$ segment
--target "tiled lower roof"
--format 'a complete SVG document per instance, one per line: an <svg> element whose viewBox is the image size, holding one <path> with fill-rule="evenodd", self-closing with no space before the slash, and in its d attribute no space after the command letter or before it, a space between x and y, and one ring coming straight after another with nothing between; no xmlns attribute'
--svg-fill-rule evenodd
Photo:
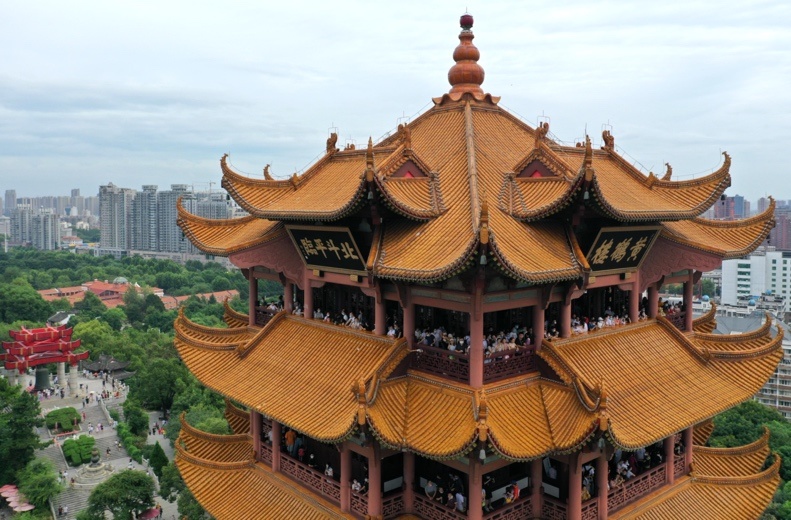
<svg viewBox="0 0 791 520"><path fill-rule="evenodd" d="M708 419L704 421L695 425L693 431L693 441L694 445L701 446L705 446L710 436L714 429L714 424L712 419Z"/></svg>
<svg viewBox="0 0 791 520"><path fill-rule="evenodd" d="M228 456L230 444L222 442L221 436L213 436L183 428L176 447L176 464L185 483L198 501L211 515L220 520L262 519L273 520L317 520L354 519L354 516L340 512L338 508L307 491L297 487L291 481L260 463L256 464L252 459L252 444L245 452L249 458L236 454L236 458ZM201 446L208 458L197 455L193 452L195 446Z"/></svg>
<svg viewBox="0 0 791 520"><path fill-rule="evenodd" d="M367 409L368 420L375 434L384 444L395 449L412 451L430 458L443 459L453 458L473 448L482 432L486 432L491 447L506 458L517 460L530 460L552 452L570 451L578 447L594 430L598 423L595 414L586 411L579 402L573 390L562 385L532 376L519 378L503 384L493 384L480 391L431 376L410 372L407 376L383 383Z"/></svg>
<svg viewBox="0 0 791 520"><path fill-rule="evenodd" d="M226 406L224 415L234 433L239 434L250 432L250 416L249 412L234 405L230 400L226 399L225 402Z"/></svg>
<svg viewBox="0 0 791 520"><path fill-rule="evenodd" d="M310 437L326 442L337 442L350 435L357 423L359 399L354 390L362 383L371 392L379 379L384 379L408 353L406 342L294 316L282 312L273 317L265 327L218 329L197 325L181 314L175 323L175 345L184 363L204 385L237 402Z"/></svg>
<svg viewBox="0 0 791 520"><path fill-rule="evenodd" d="M734 448L714 448L698 446L694 446L693 465L692 469L694 473L716 477L746 476L758 473L763 466L770 451L769 444L769 431L766 427L764 433L760 439L748 445Z"/></svg>
<svg viewBox="0 0 791 520"><path fill-rule="evenodd" d="M768 379L784 355L781 348L782 331L772 337L769 327L765 326L754 332L740 335L684 334L663 318L554 342L545 342L540 354L569 386L575 388L586 407L597 412L608 425L609 435L616 445L629 449L648 445L700 422L750 398Z"/></svg>
<svg viewBox="0 0 791 520"><path fill-rule="evenodd" d="M760 517L770 502L780 482L779 472L781 460L776 456L775 462L765 471L753 475L738 477L713 477L700 475L684 477L670 487L649 495L623 510L608 516L613 520L657 520L684 519L707 520L754 520Z"/></svg>

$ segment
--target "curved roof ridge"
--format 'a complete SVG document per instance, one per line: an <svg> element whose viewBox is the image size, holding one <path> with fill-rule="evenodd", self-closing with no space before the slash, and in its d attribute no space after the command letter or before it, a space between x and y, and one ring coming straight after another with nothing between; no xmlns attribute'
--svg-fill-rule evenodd
<svg viewBox="0 0 791 520"><path fill-rule="evenodd" d="M775 453L774 456L775 460L768 468L756 474L744 476L710 476L691 474L691 480L695 482L726 485L754 485L768 481L779 475L780 468L782 463L782 459L780 455Z"/></svg>
<svg viewBox="0 0 791 520"><path fill-rule="evenodd" d="M763 357L780 349L784 332L782 327L773 339L765 345L738 351L720 351L709 349L707 350L713 359L722 360L733 360L758 357Z"/></svg>
<svg viewBox="0 0 791 520"><path fill-rule="evenodd" d="M772 318L768 311L765 315L764 323L758 328L754 330L745 332L729 334L703 333L694 333L693 338L705 341L710 341L720 343L735 343L753 340L766 336L772 328Z"/></svg>
<svg viewBox="0 0 791 520"><path fill-rule="evenodd" d="M179 196L176 204L177 214L177 218L187 220L195 223L199 223L205 226L223 226L232 225L238 223L245 223L256 220L261 220L252 215L247 215L243 217L220 219L209 218L196 215L183 207L182 200L183 196Z"/></svg>
<svg viewBox="0 0 791 520"><path fill-rule="evenodd" d="M709 360L709 351L702 349L688 338L688 337L666 318L662 316L657 316L654 321L660 325L669 333L689 352L699 361L705 365ZM644 320L646 324L651 322L653 320Z"/></svg>
<svg viewBox="0 0 791 520"><path fill-rule="evenodd" d="M718 169L707 175L691 179L672 181L674 180L662 180L660 177L655 180L653 185L669 188L681 188L699 186L709 183L716 180L720 180L729 176L729 172L731 165L731 157L725 150L721 153L724 157L723 163Z"/></svg>
<svg viewBox="0 0 791 520"><path fill-rule="evenodd" d="M713 227L731 228L737 225L741 226L765 222L769 220L773 220L776 207L776 200L771 196L769 196L770 203L766 209L761 213L752 216L747 218L731 220L717 220L707 219L700 217L693 219L694 222L701 223Z"/></svg>
<svg viewBox="0 0 791 520"><path fill-rule="evenodd" d="M224 320L230 329L237 328L247 327L249 323L249 314L245 314L238 311L230 306L229 299L223 300L224 314Z"/></svg>
<svg viewBox="0 0 791 520"><path fill-rule="evenodd" d="M290 179L270 180L266 178L260 179L251 177L236 171L228 164L229 153L224 153L220 161L221 169L223 173L223 178L228 177L237 182L243 183L248 185L261 187L280 188L294 188L294 186Z"/></svg>
<svg viewBox="0 0 791 520"><path fill-rule="evenodd" d="M762 435L757 440L743 446L729 447L710 447L695 445L693 447L694 452L721 456L750 454L758 451L768 446L771 431L765 426L764 426Z"/></svg>
<svg viewBox="0 0 791 520"><path fill-rule="evenodd" d="M214 336L237 336L242 334L239 328L227 328L206 326L195 322L191 320L187 317L183 306L179 308L178 316L181 320L181 322L187 330L203 333L210 334Z"/></svg>
<svg viewBox="0 0 791 520"><path fill-rule="evenodd" d="M185 411L180 414L179 418L182 430L187 432L190 436L203 441L215 443L226 444L245 442L251 442L252 438L249 433L225 435L223 434L215 434L203 431L191 425L186 419L186 413Z"/></svg>
<svg viewBox="0 0 791 520"><path fill-rule="evenodd" d="M698 328L703 329L700 333L710 333L716 326L716 313L717 307L715 303L711 303L710 309L705 313L693 320L693 331ZM697 330L695 334L698 334Z"/></svg>
<svg viewBox="0 0 791 520"><path fill-rule="evenodd" d="M277 313L259 330L246 342L238 345L236 349L237 353L241 358L245 357L267 337L270 333L276 327L277 323L285 319L289 315L288 311L284 310Z"/></svg>
<svg viewBox="0 0 791 520"><path fill-rule="evenodd" d="M250 215L241 218L219 219L211 219L195 215L186 210L181 203L181 197L177 202L177 224L185 235L197 248L205 253L220 256L227 256L233 253L257 246L279 237L285 232L281 223L260 218Z"/></svg>
<svg viewBox="0 0 791 520"><path fill-rule="evenodd" d="M224 416L228 422L233 432L237 434L245 433L250 431L250 414L249 412L238 407L229 399L226 397L224 398L225 404Z"/></svg>
<svg viewBox="0 0 791 520"><path fill-rule="evenodd" d="M223 462L214 461L197 456L190 453L179 443L177 441L176 446L177 459L184 459L192 464L211 469L226 471L231 471L246 468L250 468L255 465L255 461L252 457L248 460Z"/></svg>
<svg viewBox="0 0 791 520"><path fill-rule="evenodd" d="M475 235L479 235L483 202L483 198L479 190L475 151L476 150L475 143L474 122L471 105L468 99L464 106L465 135L466 139L467 165L467 174L469 183L471 220L472 230ZM485 187L482 187L485 192Z"/></svg>

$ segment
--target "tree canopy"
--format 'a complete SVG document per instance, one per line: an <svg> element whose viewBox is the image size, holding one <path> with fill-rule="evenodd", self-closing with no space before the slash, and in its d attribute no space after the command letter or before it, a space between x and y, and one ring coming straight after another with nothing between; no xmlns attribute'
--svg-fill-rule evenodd
<svg viewBox="0 0 791 520"><path fill-rule="evenodd" d="M17 472L26 467L28 463L34 459L36 450L46 447L50 443L40 441L34 428L44 426L44 420L40 415L41 411L39 402L35 396L22 390L22 386L12 386L3 377L0 381L0 462L0 482L8 483L17 481Z"/></svg>
<svg viewBox="0 0 791 520"><path fill-rule="evenodd" d="M134 513L138 515L154 506L154 498L155 487L153 479L143 471L131 470L125 470L114 474L107 480L95 487L89 496L87 509L84 516L85 520L104 520L105 511L110 511L115 519L132 519Z"/></svg>

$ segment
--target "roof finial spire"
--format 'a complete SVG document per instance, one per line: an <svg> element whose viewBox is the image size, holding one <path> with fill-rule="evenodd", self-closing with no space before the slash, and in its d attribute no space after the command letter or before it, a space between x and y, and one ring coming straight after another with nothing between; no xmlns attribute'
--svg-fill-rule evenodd
<svg viewBox="0 0 791 520"><path fill-rule="evenodd" d="M448 80L452 87L451 94L468 92L481 97L484 91L480 88L485 76L484 70L477 62L480 57L480 52L472 42L474 36L471 30L473 23L473 15L466 13L460 17L460 23L462 30L459 36L460 43L454 51L453 56L456 63L449 71Z"/></svg>

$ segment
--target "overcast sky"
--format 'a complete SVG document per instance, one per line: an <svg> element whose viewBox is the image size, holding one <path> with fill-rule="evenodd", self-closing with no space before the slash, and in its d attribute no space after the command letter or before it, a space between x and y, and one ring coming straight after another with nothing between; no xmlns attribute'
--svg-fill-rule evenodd
<svg viewBox="0 0 791 520"><path fill-rule="evenodd" d="M552 135L566 143L582 140L586 132L600 145L603 125L611 125L617 147L647 170L663 173L665 161L673 165L675 178L698 177L720 166L723 149L733 157L731 194L742 194L752 200L767 194L790 199L788 155L791 133L791 1L730 1L477 1L308 2L296 0L272 2L145 1L115 2L3 0L0 30L0 191L15 188L19 197L66 193L73 187L90 196L108 182L125 187L193 183L198 190L220 185L219 158L228 151L236 169L259 177L266 162L275 176L287 176L306 167L322 154L330 127L338 127L340 146L352 139L360 146L393 130L401 118L412 118L430 107L431 98L448 91L447 75L459 31L458 19L467 7L475 18L474 34L486 75L483 90L502 97L500 104L534 126L539 116L549 117Z"/></svg>

